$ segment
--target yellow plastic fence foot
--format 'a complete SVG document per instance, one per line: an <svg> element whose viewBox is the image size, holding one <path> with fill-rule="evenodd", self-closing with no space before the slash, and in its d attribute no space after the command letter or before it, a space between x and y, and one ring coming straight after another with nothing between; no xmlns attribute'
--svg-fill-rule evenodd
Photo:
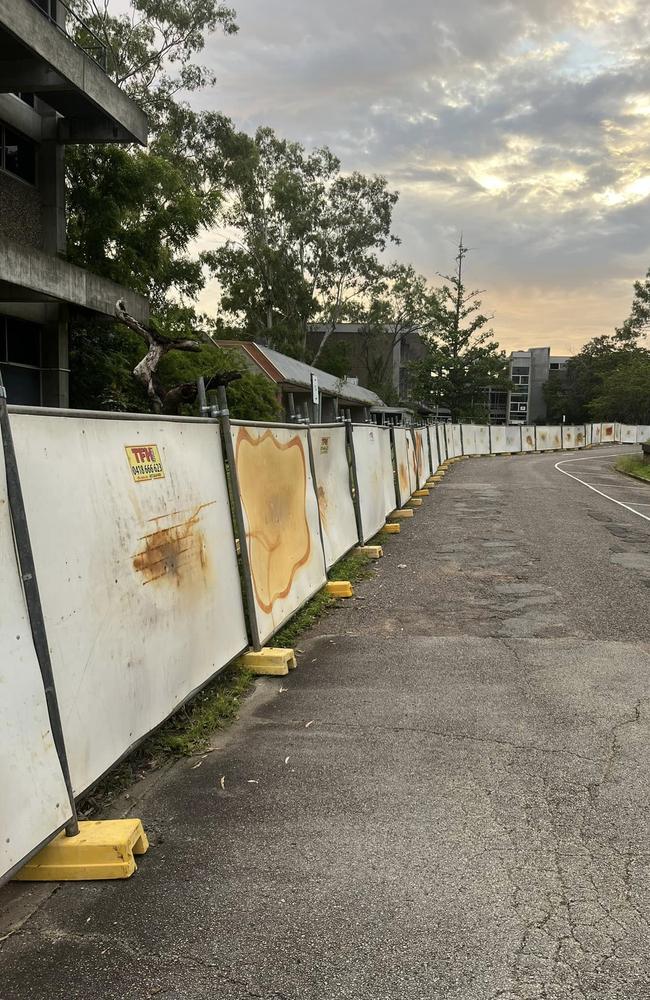
<svg viewBox="0 0 650 1000"><path fill-rule="evenodd" d="M428 488L422 488L414 492L413 496L418 498L430 496L430 492Z"/></svg>
<svg viewBox="0 0 650 1000"><path fill-rule="evenodd" d="M350 598L354 596L352 585L350 581L329 581L325 588L327 593L331 596L341 598Z"/></svg>
<svg viewBox="0 0 650 1000"><path fill-rule="evenodd" d="M135 855L145 854L149 845L140 819L129 818L94 821L80 821L79 826L79 835L69 838L63 831L27 863L14 878L20 881L72 881L128 878L136 871Z"/></svg>
<svg viewBox="0 0 650 1000"><path fill-rule="evenodd" d="M414 517L414 513L412 509L399 509L392 512L389 516L392 519L397 520L401 520Z"/></svg>
<svg viewBox="0 0 650 1000"><path fill-rule="evenodd" d="M408 503L414 508L420 507L423 503L422 499L421 499L414 496L409 499Z"/></svg>
<svg viewBox="0 0 650 1000"><path fill-rule="evenodd" d="M363 546L360 546L354 549L354 554L364 556L370 559L378 559L383 557L383 548L379 545L367 545Z"/></svg>
<svg viewBox="0 0 650 1000"><path fill-rule="evenodd" d="M246 669L256 675L263 676L286 676L289 671L297 666L295 654L293 648L281 648L265 647L258 651L250 650L240 658L239 663Z"/></svg>
<svg viewBox="0 0 650 1000"><path fill-rule="evenodd" d="M387 534L397 534L401 532L401 526L397 523L386 523L381 530Z"/></svg>

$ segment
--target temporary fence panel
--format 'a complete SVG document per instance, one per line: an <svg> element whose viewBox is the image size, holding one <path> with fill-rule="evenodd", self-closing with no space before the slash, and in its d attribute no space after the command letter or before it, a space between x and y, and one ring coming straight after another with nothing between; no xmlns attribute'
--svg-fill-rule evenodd
<svg viewBox="0 0 650 1000"><path fill-rule="evenodd" d="M353 499L350 487L350 475L347 451L346 428L340 424L323 427L313 426L310 430L318 503L326 563L328 569L351 549L358 541Z"/></svg>
<svg viewBox="0 0 650 1000"><path fill-rule="evenodd" d="M430 446L431 466L432 474L436 472L441 462L438 438L435 425L429 425L427 428L428 437Z"/></svg>
<svg viewBox="0 0 650 1000"><path fill-rule="evenodd" d="M392 466L386 466L383 460L385 456L385 445L382 445L382 437L391 435L389 429L372 425L353 425L353 438L361 517L363 541L366 541L374 536L386 522L386 501L389 479L392 479Z"/></svg>
<svg viewBox="0 0 650 1000"><path fill-rule="evenodd" d="M585 424L585 446L589 446L592 444L593 428L591 424Z"/></svg>
<svg viewBox="0 0 650 1000"><path fill-rule="evenodd" d="M218 426L213 422L22 413L12 415L15 438L74 790L79 794L101 776L109 767L247 646L246 631Z"/></svg>
<svg viewBox="0 0 650 1000"><path fill-rule="evenodd" d="M444 424L437 424L435 428L439 447L439 458L441 463L447 460L449 456L445 426Z"/></svg>
<svg viewBox="0 0 650 1000"><path fill-rule="evenodd" d="M391 512L395 510L397 502L395 486L395 478L393 462L390 428L381 428L379 436L380 446L382 475L384 488L384 516L387 517Z"/></svg>
<svg viewBox="0 0 650 1000"><path fill-rule="evenodd" d="M490 427L486 425L475 425L475 454L482 455L486 455L490 454Z"/></svg>
<svg viewBox="0 0 650 1000"><path fill-rule="evenodd" d="M573 426L564 425L561 429L561 436L562 448L565 450L574 450L576 443L576 428Z"/></svg>
<svg viewBox="0 0 650 1000"><path fill-rule="evenodd" d="M239 492L243 510L247 547L251 571L255 614L261 643L265 641L326 583L326 571L320 533L318 502L309 462L308 429L304 427L263 426L233 422L231 427Z"/></svg>
<svg viewBox="0 0 650 1000"><path fill-rule="evenodd" d="M575 428L575 447L579 449L584 448L586 443L586 432L585 425L577 425Z"/></svg>
<svg viewBox="0 0 650 1000"><path fill-rule="evenodd" d="M461 427L462 449L464 455L473 455L477 454L476 445L476 432L477 428L473 425L467 424L463 424Z"/></svg>
<svg viewBox="0 0 650 1000"><path fill-rule="evenodd" d="M454 424L448 423L444 425L444 430L446 442L447 458L458 457L461 452L460 447L457 448L456 443L456 437L454 431Z"/></svg>
<svg viewBox="0 0 650 1000"><path fill-rule="evenodd" d="M0 775L0 880L71 818L70 806L50 727L43 684L30 630L16 558L8 507L4 461L0 448L0 563L2 570L0 589Z"/></svg>
<svg viewBox="0 0 650 1000"><path fill-rule="evenodd" d="M642 444L650 441L650 425L640 425L636 429L637 433L636 442L634 443Z"/></svg>
<svg viewBox="0 0 650 1000"><path fill-rule="evenodd" d="M408 429L403 427L397 427L393 429L397 478L397 486L399 506L403 506L408 500L416 488L413 478L413 470L412 461L413 447L411 435Z"/></svg>
<svg viewBox="0 0 650 1000"><path fill-rule="evenodd" d="M513 453L518 453L522 451L522 441L521 428L518 426L505 426L505 451Z"/></svg>
<svg viewBox="0 0 650 1000"><path fill-rule="evenodd" d="M456 456L462 456L463 452L461 435L460 426L459 424L453 424L452 429L454 445L454 452Z"/></svg>
<svg viewBox="0 0 650 1000"><path fill-rule="evenodd" d="M502 426L493 426L490 428L491 446L491 453L494 454L503 453L507 451L506 442L506 428Z"/></svg>
<svg viewBox="0 0 650 1000"><path fill-rule="evenodd" d="M520 427L521 435L521 450L524 452L532 452L536 450L536 440L535 436L536 428L531 425L524 425Z"/></svg>
<svg viewBox="0 0 650 1000"><path fill-rule="evenodd" d="M601 443L612 443L616 442L615 427L613 423L603 423L601 426Z"/></svg>
<svg viewBox="0 0 650 1000"><path fill-rule="evenodd" d="M621 444L633 444L637 443L637 428L636 426L621 424L618 439Z"/></svg>
<svg viewBox="0 0 650 1000"><path fill-rule="evenodd" d="M413 428L413 457L412 455L414 479L418 489L421 489L425 484L430 474L430 465L429 452L427 440L427 431L425 427Z"/></svg>
<svg viewBox="0 0 650 1000"><path fill-rule="evenodd" d="M561 438L561 430L559 426L536 426L536 433L537 450L541 451L552 450L560 450L562 445Z"/></svg>
<svg viewBox="0 0 650 1000"><path fill-rule="evenodd" d="M601 444L601 438L602 424L596 423L591 425L592 431L592 444L597 445Z"/></svg>

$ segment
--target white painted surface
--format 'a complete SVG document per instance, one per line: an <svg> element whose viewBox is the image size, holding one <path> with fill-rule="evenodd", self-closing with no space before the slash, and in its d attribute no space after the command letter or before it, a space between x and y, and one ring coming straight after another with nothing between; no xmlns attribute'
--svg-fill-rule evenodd
<svg viewBox="0 0 650 1000"><path fill-rule="evenodd" d="M601 434L602 424L596 423L591 425L592 431L592 443L595 445L601 443Z"/></svg>
<svg viewBox="0 0 650 1000"><path fill-rule="evenodd" d="M385 523L389 476L392 478L392 467L385 467L386 447L382 437L391 435L389 429L372 425L353 425L353 436L362 525L363 541L369 541Z"/></svg>
<svg viewBox="0 0 650 1000"><path fill-rule="evenodd" d="M621 424L619 427L619 441L623 444L633 444L637 443L638 429L636 426Z"/></svg>
<svg viewBox="0 0 650 1000"><path fill-rule="evenodd" d="M415 444L413 455L414 475L418 489L423 488L430 474L430 461L426 427L414 428L413 433Z"/></svg>
<svg viewBox="0 0 650 1000"><path fill-rule="evenodd" d="M601 443L616 443L616 428L614 423L603 423L601 426Z"/></svg>
<svg viewBox="0 0 650 1000"><path fill-rule="evenodd" d="M650 425L639 425L637 428L637 438L636 443L642 444L650 441Z"/></svg>
<svg viewBox="0 0 650 1000"><path fill-rule="evenodd" d="M439 446L439 455L441 464L449 457L445 427L447 425L441 424L436 424L436 430Z"/></svg>
<svg viewBox="0 0 650 1000"><path fill-rule="evenodd" d="M393 432L394 436L399 506L403 506L411 496L416 487L413 476L413 445L410 430L403 427L394 427Z"/></svg>
<svg viewBox="0 0 650 1000"><path fill-rule="evenodd" d="M395 509L397 501L396 496L390 428L382 428L379 436L381 459L382 475L384 486L384 514L386 518Z"/></svg>
<svg viewBox="0 0 650 1000"><path fill-rule="evenodd" d="M16 414L12 418L74 789L78 794L93 782L123 754L246 646L246 635L219 435L215 424L64 417ZM125 446L157 444L165 478L135 483L126 457Z"/></svg>
<svg viewBox="0 0 650 1000"><path fill-rule="evenodd" d="M518 426L505 426L505 451L518 453L522 451L522 441L521 428Z"/></svg>
<svg viewBox="0 0 650 1000"><path fill-rule="evenodd" d="M429 425L427 431L430 444L432 468L432 471L435 472L439 466L441 461L439 453L438 442L438 438L435 425Z"/></svg>
<svg viewBox="0 0 650 1000"><path fill-rule="evenodd" d="M4 458L0 447L0 565L3 569L0 599L0 878L9 871L70 818L68 799L51 732L40 671L33 645L14 548L7 498Z"/></svg>
<svg viewBox="0 0 650 1000"><path fill-rule="evenodd" d="M491 446L491 453L494 454L502 453L508 450L506 446L506 428L502 426L493 426L490 428Z"/></svg>
<svg viewBox="0 0 650 1000"><path fill-rule="evenodd" d="M453 427L449 422L443 425L445 437L447 457L450 458L459 456L456 448Z"/></svg>
<svg viewBox="0 0 650 1000"><path fill-rule="evenodd" d="M564 450L571 450L575 449L577 441L577 430L575 426L569 425L564 425L561 429L561 434L562 446Z"/></svg>
<svg viewBox="0 0 650 1000"><path fill-rule="evenodd" d="M327 568L329 568L358 543L354 507L351 493L345 425L336 427L310 428L313 450L316 485Z"/></svg>
<svg viewBox="0 0 650 1000"><path fill-rule="evenodd" d="M535 427L532 425L525 425L520 428L521 429L522 451L525 452L533 452L535 449Z"/></svg>
<svg viewBox="0 0 650 1000"><path fill-rule="evenodd" d="M460 429L460 424L453 424L452 429L455 453L456 456L461 456L463 453Z"/></svg>
<svg viewBox="0 0 650 1000"><path fill-rule="evenodd" d="M242 426L233 421L231 428L246 530L246 542L253 568L254 608L262 644L268 640L295 612L326 583L326 568L320 534L318 504L309 461L307 427Z"/></svg>
<svg viewBox="0 0 650 1000"><path fill-rule="evenodd" d="M490 428L486 425L475 425L475 438L476 454L482 455L486 455L490 454Z"/></svg>
<svg viewBox="0 0 650 1000"><path fill-rule="evenodd" d="M536 426L536 433L537 450L542 451L560 449L562 445L561 440L561 428L558 426Z"/></svg>
<svg viewBox="0 0 650 1000"><path fill-rule="evenodd" d="M461 427L463 450L463 455L478 455L476 441L476 425L464 424Z"/></svg>

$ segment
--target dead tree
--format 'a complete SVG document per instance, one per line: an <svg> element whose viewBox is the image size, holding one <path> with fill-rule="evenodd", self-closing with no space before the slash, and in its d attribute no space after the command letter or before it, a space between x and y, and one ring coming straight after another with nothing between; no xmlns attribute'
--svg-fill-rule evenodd
<svg viewBox="0 0 650 1000"><path fill-rule="evenodd" d="M118 320L138 335L147 345L147 353L133 370L134 376L144 387L150 400L154 412L160 414L178 414L181 404L192 404L197 396L196 383L183 383L166 390L162 385L157 375L158 366L162 358L171 351L200 352L201 344L196 340L188 338L168 338L149 327L144 326L128 313L123 299L118 301L114 310Z"/></svg>

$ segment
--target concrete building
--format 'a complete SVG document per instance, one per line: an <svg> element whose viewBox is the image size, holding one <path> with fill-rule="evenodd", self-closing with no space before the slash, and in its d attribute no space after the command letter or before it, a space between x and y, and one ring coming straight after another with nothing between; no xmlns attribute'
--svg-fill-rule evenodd
<svg viewBox="0 0 650 1000"><path fill-rule="evenodd" d="M491 404L492 423L527 424L544 423L547 417L546 403L544 397L543 388L551 372L563 370L569 358L565 356L551 356L550 347L544 347L512 352L510 356L510 377L513 384L512 390L506 394L499 391L492 391ZM507 396L505 415L507 419L503 420L503 395Z"/></svg>
<svg viewBox="0 0 650 1000"><path fill-rule="evenodd" d="M74 17L64 0L0 0L0 364L10 402L65 407L68 397L67 311L73 307L113 317L116 300L123 297L131 314L146 323L149 305L140 295L66 262L66 235L64 157L66 143L147 143L147 116L107 77L102 43L87 28L83 48L73 40Z"/></svg>
<svg viewBox="0 0 650 1000"><path fill-rule="evenodd" d="M263 375L276 386L278 399L286 421L299 417L306 417L315 422L332 422L343 416L349 416L353 421L363 422L367 421L382 422L379 416L385 405L377 394L359 385L355 379L344 380L260 344L248 341L220 340L215 342L218 347L236 353L239 360L247 370ZM317 379L320 402L318 406L314 403L312 395L312 375Z"/></svg>
<svg viewBox="0 0 650 1000"><path fill-rule="evenodd" d="M409 401L411 397L411 364L425 356L425 347L421 336L416 332L397 337L389 328L383 333L367 334L365 325L356 323L340 323L329 336L323 353L337 352L345 359L347 375L358 379L362 385L374 384L378 392L391 401ZM329 328L326 324L312 324L308 330L307 345L310 356L314 356Z"/></svg>

